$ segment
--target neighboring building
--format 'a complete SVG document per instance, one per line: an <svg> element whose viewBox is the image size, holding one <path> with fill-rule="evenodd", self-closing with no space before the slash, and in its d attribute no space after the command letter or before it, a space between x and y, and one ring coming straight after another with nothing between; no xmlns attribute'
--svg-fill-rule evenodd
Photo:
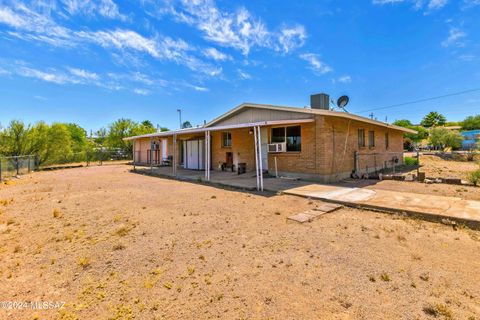
<svg viewBox="0 0 480 320"><path fill-rule="evenodd" d="M134 141L134 160L135 164L173 165L175 173L177 168L203 170L207 167L211 170L236 170L257 171L257 177L261 171L281 175L327 182L337 181L349 177L354 173L360 175L366 172L373 172L388 166L401 164L403 160L403 133L417 133L412 130L344 112L330 111L328 95L321 94L312 96L310 108L300 108L248 103L244 103L222 115L201 127L157 133L127 138Z"/></svg>
<svg viewBox="0 0 480 320"><path fill-rule="evenodd" d="M462 143L462 149L467 150L475 149L480 147L480 130L473 130L469 131L465 131L461 132L461 134L464 138L463 142Z"/></svg>

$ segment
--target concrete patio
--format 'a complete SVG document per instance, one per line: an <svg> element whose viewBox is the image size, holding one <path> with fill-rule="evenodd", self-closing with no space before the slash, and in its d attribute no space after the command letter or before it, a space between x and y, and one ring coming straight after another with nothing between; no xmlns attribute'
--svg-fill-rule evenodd
<svg viewBox="0 0 480 320"><path fill-rule="evenodd" d="M212 171L210 173L210 180L208 183L237 188L252 191L256 190L257 186L255 172L248 172L240 175L235 172L227 171ZM201 170L190 170L178 168L176 176L175 176L171 167L155 167L137 166L136 171L147 174L172 178L186 181L205 182L205 171ZM264 177L264 191L271 192L275 192L287 190L293 187L299 187L308 185L312 182L291 179L270 177L266 175Z"/></svg>
<svg viewBox="0 0 480 320"><path fill-rule="evenodd" d="M449 197L423 194L400 192L376 189L356 188L322 184L307 181L264 176L264 190L270 192L277 192L330 202L352 207L356 207L394 213L405 214L418 217L425 220L445 222L454 222L463 224L476 229L480 229L480 201L466 200L456 197ZM137 167L136 172L162 177L174 178L178 180L200 182L252 191L256 191L256 178L255 173L249 172L239 175L235 172L223 171L211 171L209 182L205 181L205 171L178 169L176 177L171 167Z"/></svg>

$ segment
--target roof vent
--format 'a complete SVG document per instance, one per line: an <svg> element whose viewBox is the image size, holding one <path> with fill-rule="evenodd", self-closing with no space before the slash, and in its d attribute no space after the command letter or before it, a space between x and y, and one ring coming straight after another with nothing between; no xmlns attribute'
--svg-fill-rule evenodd
<svg viewBox="0 0 480 320"><path fill-rule="evenodd" d="M330 110L330 104L329 99L330 101L329 95L324 93L318 93L320 94L315 94L310 96L310 104L312 109L317 109Z"/></svg>

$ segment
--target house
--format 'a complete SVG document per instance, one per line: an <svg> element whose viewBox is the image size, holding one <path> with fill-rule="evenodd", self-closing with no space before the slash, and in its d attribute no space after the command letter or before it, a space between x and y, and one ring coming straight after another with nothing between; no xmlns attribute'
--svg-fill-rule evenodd
<svg viewBox="0 0 480 320"><path fill-rule="evenodd" d="M224 170L256 172L257 180L257 187L262 188L264 171L275 176L293 177L324 182L337 181L354 175L359 177L386 167L403 164L403 133L417 133L412 130L345 112L331 111L329 105L329 96L325 94L311 95L311 108L302 108L250 103L244 103L207 123L201 127L162 132L126 138L133 141L134 164L156 166L171 165L174 173L179 169L205 170L205 179L209 180L211 172Z"/></svg>
<svg viewBox="0 0 480 320"><path fill-rule="evenodd" d="M462 149L465 150L469 150L476 149L480 147L480 130L471 130L469 131L465 131L461 132L461 136L462 135L464 139L462 142Z"/></svg>

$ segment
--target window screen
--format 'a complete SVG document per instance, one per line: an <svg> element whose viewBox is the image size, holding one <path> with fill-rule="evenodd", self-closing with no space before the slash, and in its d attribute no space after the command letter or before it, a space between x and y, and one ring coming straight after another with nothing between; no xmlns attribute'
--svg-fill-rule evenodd
<svg viewBox="0 0 480 320"><path fill-rule="evenodd" d="M363 129L358 129L358 145L360 148L365 147L365 130Z"/></svg>

